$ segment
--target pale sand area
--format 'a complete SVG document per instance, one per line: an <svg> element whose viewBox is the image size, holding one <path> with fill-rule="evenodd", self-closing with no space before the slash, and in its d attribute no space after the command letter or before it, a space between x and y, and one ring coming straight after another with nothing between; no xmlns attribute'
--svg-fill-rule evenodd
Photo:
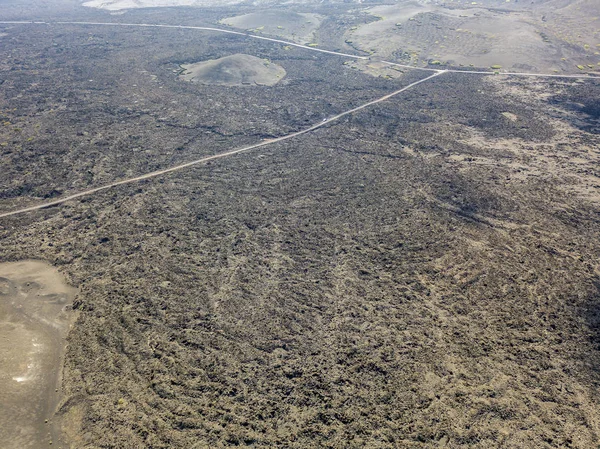
<svg viewBox="0 0 600 449"><path fill-rule="evenodd" d="M77 290L66 284L62 276L54 267L38 260L0 264L0 361L0 385L0 446L4 449L20 449L48 447L51 441L56 448L61 445L60 425L53 417L60 399L60 387L62 367L66 338L74 317L71 306Z"/></svg>
<svg viewBox="0 0 600 449"><path fill-rule="evenodd" d="M236 5L242 3L242 0L220 0L216 2L213 0L92 0L83 3L83 6L97 8L112 11L116 11L128 9L144 8L163 7L192 6L202 7L221 6Z"/></svg>
<svg viewBox="0 0 600 449"><path fill-rule="evenodd" d="M401 1L393 5L375 6L362 10L378 19L367 24L352 27L345 34L346 41L356 49L367 52L378 58L394 60L421 66L434 61L443 64L482 67L495 67L515 71L558 73L579 73L584 68L586 72L593 72L600 60L600 44L597 33L598 17L583 20L584 10L594 15L599 8L589 4L589 0L580 0L581 7L575 9L571 6L553 10L549 4L542 4L529 11L527 4L519 11L511 2L503 9L488 8L480 2L462 3L450 1L444 5L413 1ZM570 20L571 35L559 25Z"/></svg>
<svg viewBox="0 0 600 449"><path fill-rule="evenodd" d="M253 13L222 19L219 23L243 30L248 30L254 32L259 32L280 37L284 39L302 43L311 42L314 38L315 33L319 28L324 19L323 15L308 13L299 13L291 11L273 10Z"/></svg>
<svg viewBox="0 0 600 449"><path fill-rule="evenodd" d="M271 86L277 84L286 74L284 68L278 65L251 55L237 54L213 60L203 61L197 63L182 65L183 71L180 76L187 81L210 85L237 86L249 86L256 85Z"/></svg>
<svg viewBox="0 0 600 449"><path fill-rule="evenodd" d="M245 3L244 0L91 0L83 3L83 6L97 8L112 11L141 8L171 7L184 6L207 7L218 7L235 5ZM272 5L274 2L266 0L259 0L254 2L255 7L262 5L267 6ZM295 4L307 3L311 3L310 1L294 1ZM312 3L318 3L316 1Z"/></svg>
<svg viewBox="0 0 600 449"><path fill-rule="evenodd" d="M524 65L535 67L547 67L549 61L558 57L551 47L544 43L541 36L532 25L526 22L526 17L518 13L501 14L483 9L468 8L462 9L450 9L412 2L406 2L391 6L379 6L367 9L367 12L379 18L379 20L359 27L348 33L348 39L359 49L373 53L382 58L391 58L398 52L405 52L415 55L421 60L434 60L449 61L454 65L462 64L483 67L494 65L500 65L508 67Z"/></svg>

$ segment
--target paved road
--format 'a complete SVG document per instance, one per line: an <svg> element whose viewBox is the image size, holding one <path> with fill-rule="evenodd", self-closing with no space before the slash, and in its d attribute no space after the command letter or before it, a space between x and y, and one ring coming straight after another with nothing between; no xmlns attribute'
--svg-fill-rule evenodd
<svg viewBox="0 0 600 449"><path fill-rule="evenodd" d="M445 71L435 71L437 72L418 81L412 83L396 91L382 97L336 115L300 131L273 139L266 140L256 144L206 157L179 165L145 174L135 177L129 178L80 192L49 202L8 212L0 213L0 218L12 216L45 208L61 204L76 199L118 186L132 183L178 171L186 168L213 160L227 157L284 141L306 134L340 119L341 118L387 100L437 76L447 72Z"/></svg>

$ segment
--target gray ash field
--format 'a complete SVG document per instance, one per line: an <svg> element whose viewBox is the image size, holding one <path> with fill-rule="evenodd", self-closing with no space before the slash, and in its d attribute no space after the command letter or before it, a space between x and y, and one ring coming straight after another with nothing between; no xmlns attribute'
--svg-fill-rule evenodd
<svg viewBox="0 0 600 449"><path fill-rule="evenodd" d="M445 72L414 86L434 72L385 65L376 54L362 61L313 50L322 49L369 55L344 41L374 20L370 5L344 4L294 5L292 11L322 20L310 34L313 46L305 48L233 34L187 29L57 23L64 22L155 23L222 28L229 18L255 13L251 7L137 9L118 16L70 3L31 5L25 1L0 11L0 21L39 20L52 24L0 23L0 215L129 178L301 131L319 123L323 126L295 137L142 181L117 186L47 208L0 218L0 262L44 261L45 270L56 268L77 295L63 307L73 323L46 376L63 382L48 393L46 409L30 413L41 441L27 447L98 448L212 448L241 446L260 448L594 448L600 446L600 122L600 80ZM286 70L275 85L209 85L185 80L184 66L234 55L250 55ZM0 311L9 310L10 294L3 286L18 284L14 269L0 283ZM400 94L327 123L328 119L411 85ZM0 332L14 339L15 317L3 314ZM24 367L14 359L0 371L7 382L19 382L7 371ZM43 314L37 313L30 328L45 335ZM0 424L6 429L8 404L0 395ZM23 448L21 439L0 441L1 448ZM7 341L0 341L0 354L8 354Z"/></svg>

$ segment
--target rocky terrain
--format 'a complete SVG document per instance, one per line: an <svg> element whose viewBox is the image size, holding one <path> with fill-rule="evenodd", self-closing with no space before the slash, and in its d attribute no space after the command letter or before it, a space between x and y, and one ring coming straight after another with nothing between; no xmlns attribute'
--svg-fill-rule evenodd
<svg viewBox="0 0 600 449"><path fill-rule="evenodd" d="M73 305L79 317L68 335L60 402L54 417L72 448L211 448L241 446L261 448L592 448L600 445L600 322L598 280L600 272L599 81L444 73L400 94L301 136L162 176L114 188L43 210L0 219L0 261L42 260L56 267L78 293ZM63 24L0 24L0 211L10 211L202 157L296 132L422 79L431 73L407 69L381 73L378 59L361 66L342 57L240 36L180 29ZM179 66L246 53L283 67L287 74L274 86L221 86L187 82ZM138 10L110 18L90 8L72 9L87 20L213 26L224 18L250 13L239 7L207 10ZM345 30L367 17L326 4L312 12L327 18L314 36L320 47L344 51ZM33 12L14 5L2 14L14 21ZM40 5L41 18L57 19Z"/></svg>

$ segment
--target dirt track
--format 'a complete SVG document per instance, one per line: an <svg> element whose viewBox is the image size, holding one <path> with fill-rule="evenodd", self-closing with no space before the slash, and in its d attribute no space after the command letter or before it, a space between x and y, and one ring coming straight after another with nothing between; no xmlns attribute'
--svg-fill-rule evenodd
<svg viewBox="0 0 600 449"><path fill-rule="evenodd" d="M252 150L268 145L284 141L311 132L343 117L384 101L389 99L441 74L446 71L437 71L436 73L406 86L396 91L377 99L329 118L306 129L274 139L266 140L260 143L206 157L193 161L165 169L118 181L74 194L65 197L57 200L13 211L1 213L0 218L16 215L41 209L61 204L65 202L118 186L156 177L210 161L234 155Z"/></svg>
<svg viewBox="0 0 600 449"><path fill-rule="evenodd" d="M289 41L252 34L212 27L187 26L155 24L125 23L95 22L71 22L64 21L56 22L34 21L0 21L0 24L25 24L50 25L54 24L67 25L83 25L106 26L168 28L198 30L224 33L231 34L278 43L307 50L350 58L365 60L370 60L370 57L338 52L309 46ZM537 73L515 72L501 72L502 75L513 76L521 76L575 79L600 79L598 76L584 75L570 75ZM394 66L423 71L433 71L438 72L441 70L424 67L419 67L382 60L382 63ZM450 68L447 72L484 75L495 75L496 71L455 70Z"/></svg>

